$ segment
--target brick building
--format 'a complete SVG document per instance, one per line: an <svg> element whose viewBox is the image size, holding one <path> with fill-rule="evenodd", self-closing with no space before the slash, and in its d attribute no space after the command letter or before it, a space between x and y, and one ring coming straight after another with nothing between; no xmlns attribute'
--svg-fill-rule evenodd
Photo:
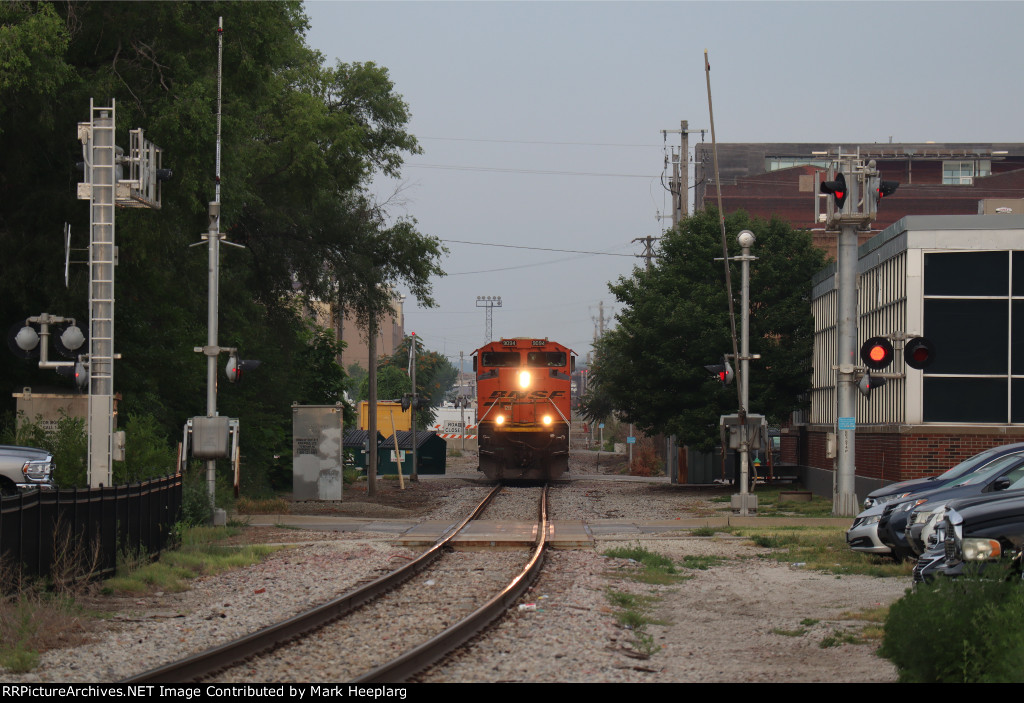
<svg viewBox="0 0 1024 703"><path fill-rule="evenodd" d="M979 215L979 203L987 201L989 208L1008 207L1018 214L1024 210L1024 143L921 144L880 144L736 143L718 145L723 211L730 212L740 209L767 219L776 214L795 228L814 230L814 243L835 257L835 236L824 232L822 225L815 221L814 198L829 160L828 153L835 154L838 145L844 153L859 153L865 160L874 159L883 179L897 181L900 185L896 194L881 205L872 231L861 234L861 244L907 215ZM710 143L695 146L695 209L718 205Z"/></svg>
<svg viewBox="0 0 1024 703"><path fill-rule="evenodd" d="M990 446L1024 440L1024 214L910 216L900 220L859 248L858 276L859 341L899 333L927 336L935 345L935 362L920 371L903 364L900 342L896 342L896 359L884 373L902 374L858 400L856 412L856 492L861 496L887 482L933 475ZM806 421L789 429L786 444L789 459L805 468L805 482L819 493L831 493L833 462L825 450L836 421L836 310L835 265L822 270L813 280L812 305L815 322L815 336L810 411Z"/></svg>

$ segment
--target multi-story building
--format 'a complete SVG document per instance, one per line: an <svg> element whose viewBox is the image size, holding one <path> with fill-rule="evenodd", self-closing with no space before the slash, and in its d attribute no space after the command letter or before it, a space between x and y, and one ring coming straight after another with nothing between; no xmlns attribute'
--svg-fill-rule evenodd
<svg viewBox="0 0 1024 703"><path fill-rule="evenodd" d="M323 328L333 330L338 340L346 344L338 363L346 369L353 364L357 364L368 371L370 362L366 330L357 325L353 316L346 314L342 320L337 313L336 306L321 302L312 302L310 306L317 324ZM392 307L379 326L376 347L377 357L390 356L397 350L405 336L404 323L403 297L394 297Z"/></svg>
<svg viewBox="0 0 1024 703"><path fill-rule="evenodd" d="M1002 207L1024 213L1024 143L938 144L934 143L892 144L735 143L718 145L722 206L726 213L741 209L760 217L779 216L795 228L813 230L815 244L835 256L835 235L825 233L823 225L815 219L815 199L831 154L835 155L838 146L844 153L858 153L863 160L874 159L882 178L900 183L898 192L881 206L872 230L860 234L861 244L907 215L972 215ZM710 143L702 143L695 147L695 209L717 205L718 198Z"/></svg>
<svg viewBox="0 0 1024 703"><path fill-rule="evenodd" d="M859 248L858 272L859 344L875 336L916 335L927 337L935 347L934 362L919 371L904 364L899 340L895 341L895 362L882 373L898 375L857 400L855 453L857 492L860 496L885 483L936 474L987 447L1024 440L1024 214L995 214L991 215L910 216L900 220ZM834 263L813 279L812 308L816 324L810 411L805 423L789 428L788 433L799 438L797 463L805 467L807 483L820 492L831 493L833 460L826 453L828 435L836 430L837 293Z"/></svg>

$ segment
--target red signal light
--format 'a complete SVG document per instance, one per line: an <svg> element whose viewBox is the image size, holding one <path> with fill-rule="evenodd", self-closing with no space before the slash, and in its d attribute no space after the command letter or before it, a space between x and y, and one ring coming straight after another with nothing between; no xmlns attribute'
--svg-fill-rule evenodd
<svg viewBox="0 0 1024 703"><path fill-rule="evenodd" d="M907 342L904 348L904 359L907 365L916 369L922 369L933 363L935 356L935 351L934 346L930 340L922 337L918 337L912 339Z"/></svg>
<svg viewBox="0 0 1024 703"><path fill-rule="evenodd" d="M835 180L822 182L820 185L820 193L832 194L835 205L838 209L842 209L845 203L847 196L845 177L841 172L836 175Z"/></svg>
<svg viewBox="0 0 1024 703"><path fill-rule="evenodd" d="M866 341L861 348L861 359L868 368L874 370L880 370L886 367L892 363L894 356L894 349L889 340L883 337L873 337Z"/></svg>

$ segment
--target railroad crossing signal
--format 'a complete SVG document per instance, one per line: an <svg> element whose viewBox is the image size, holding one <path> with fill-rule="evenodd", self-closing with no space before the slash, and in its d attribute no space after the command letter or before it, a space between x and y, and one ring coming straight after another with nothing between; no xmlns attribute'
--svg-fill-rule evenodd
<svg viewBox="0 0 1024 703"><path fill-rule="evenodd" d="M884 386L888 380L884 378L872 376L868 373L865 373L858 383L858 389L861 394L866 397L869 397L872 390Z"/></svg>
<svg viewBox="0 0 1024 703"><path fill-rule="evenodd" d="M861 359L868 368L874 370L880 370L885 368L891 364L894 358L894 349L890 341L883 337L874 337L867 340L861 348Z"/></svg>
<svg viewBox="0 0 1024 703"><path fill-rule="evenodd" d="M259 360L239 360L235 354L231 354L229 358L225 369L228 381L235 383L240 382L245 373L260 366L262 362Z"/></svg>
<svg viewBox="0 0 1024 703"><path fill-rule="evenodd" d="M734 371L727 359L723 356L720 364L705 365L704 367L708 372L717 377L719 381L723 386L731 383L734 378Z"/></svg>
<svg viewBox="0 0 1024 703"><path fill-rule="evenodd" d="M842 172L836 174L834 181L825 181L820 184L820 193L832 194L836 209L841 211L845 204L848 193L845 177Z"/></svg>
<svg viewBox="0 0 1024 703"><path fill-rule="evenodd" d="M907 365L915 369L923 369L933 363L935 356L935 351L933 343L925 337L917 337L908 341L904 348L904 358Z"/></svg>
<svg viewBox="0 0 1024 703"><path fill-rule="evenodd" d="M899 183L895 181L888 181L882 180L878 182L878 186L876 189L876 202L895 193L898 188Z"/></svg>

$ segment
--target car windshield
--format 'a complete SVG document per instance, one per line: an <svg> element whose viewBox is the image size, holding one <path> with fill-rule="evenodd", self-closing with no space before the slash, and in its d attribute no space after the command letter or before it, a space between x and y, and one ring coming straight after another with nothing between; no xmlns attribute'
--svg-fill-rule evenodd
<svg viewBox="0 0 1024 703"><path fill-rule="evenodd" d="M1020 462L1021 458L1017 455L1009 455L995 460L983 468L962 478L954 483L953 486L974 485L984 483L995 475L1001 474L1008 468Z"/></svg>
<svg viewBox="0 0 1024 703"><path fill-rule="evenodd" d="M953 480L971 472L974 468L988 460L994 455L1003 450L1003 447L996 447L969 458L946 471L937 477L937 480Z"/></svg>

